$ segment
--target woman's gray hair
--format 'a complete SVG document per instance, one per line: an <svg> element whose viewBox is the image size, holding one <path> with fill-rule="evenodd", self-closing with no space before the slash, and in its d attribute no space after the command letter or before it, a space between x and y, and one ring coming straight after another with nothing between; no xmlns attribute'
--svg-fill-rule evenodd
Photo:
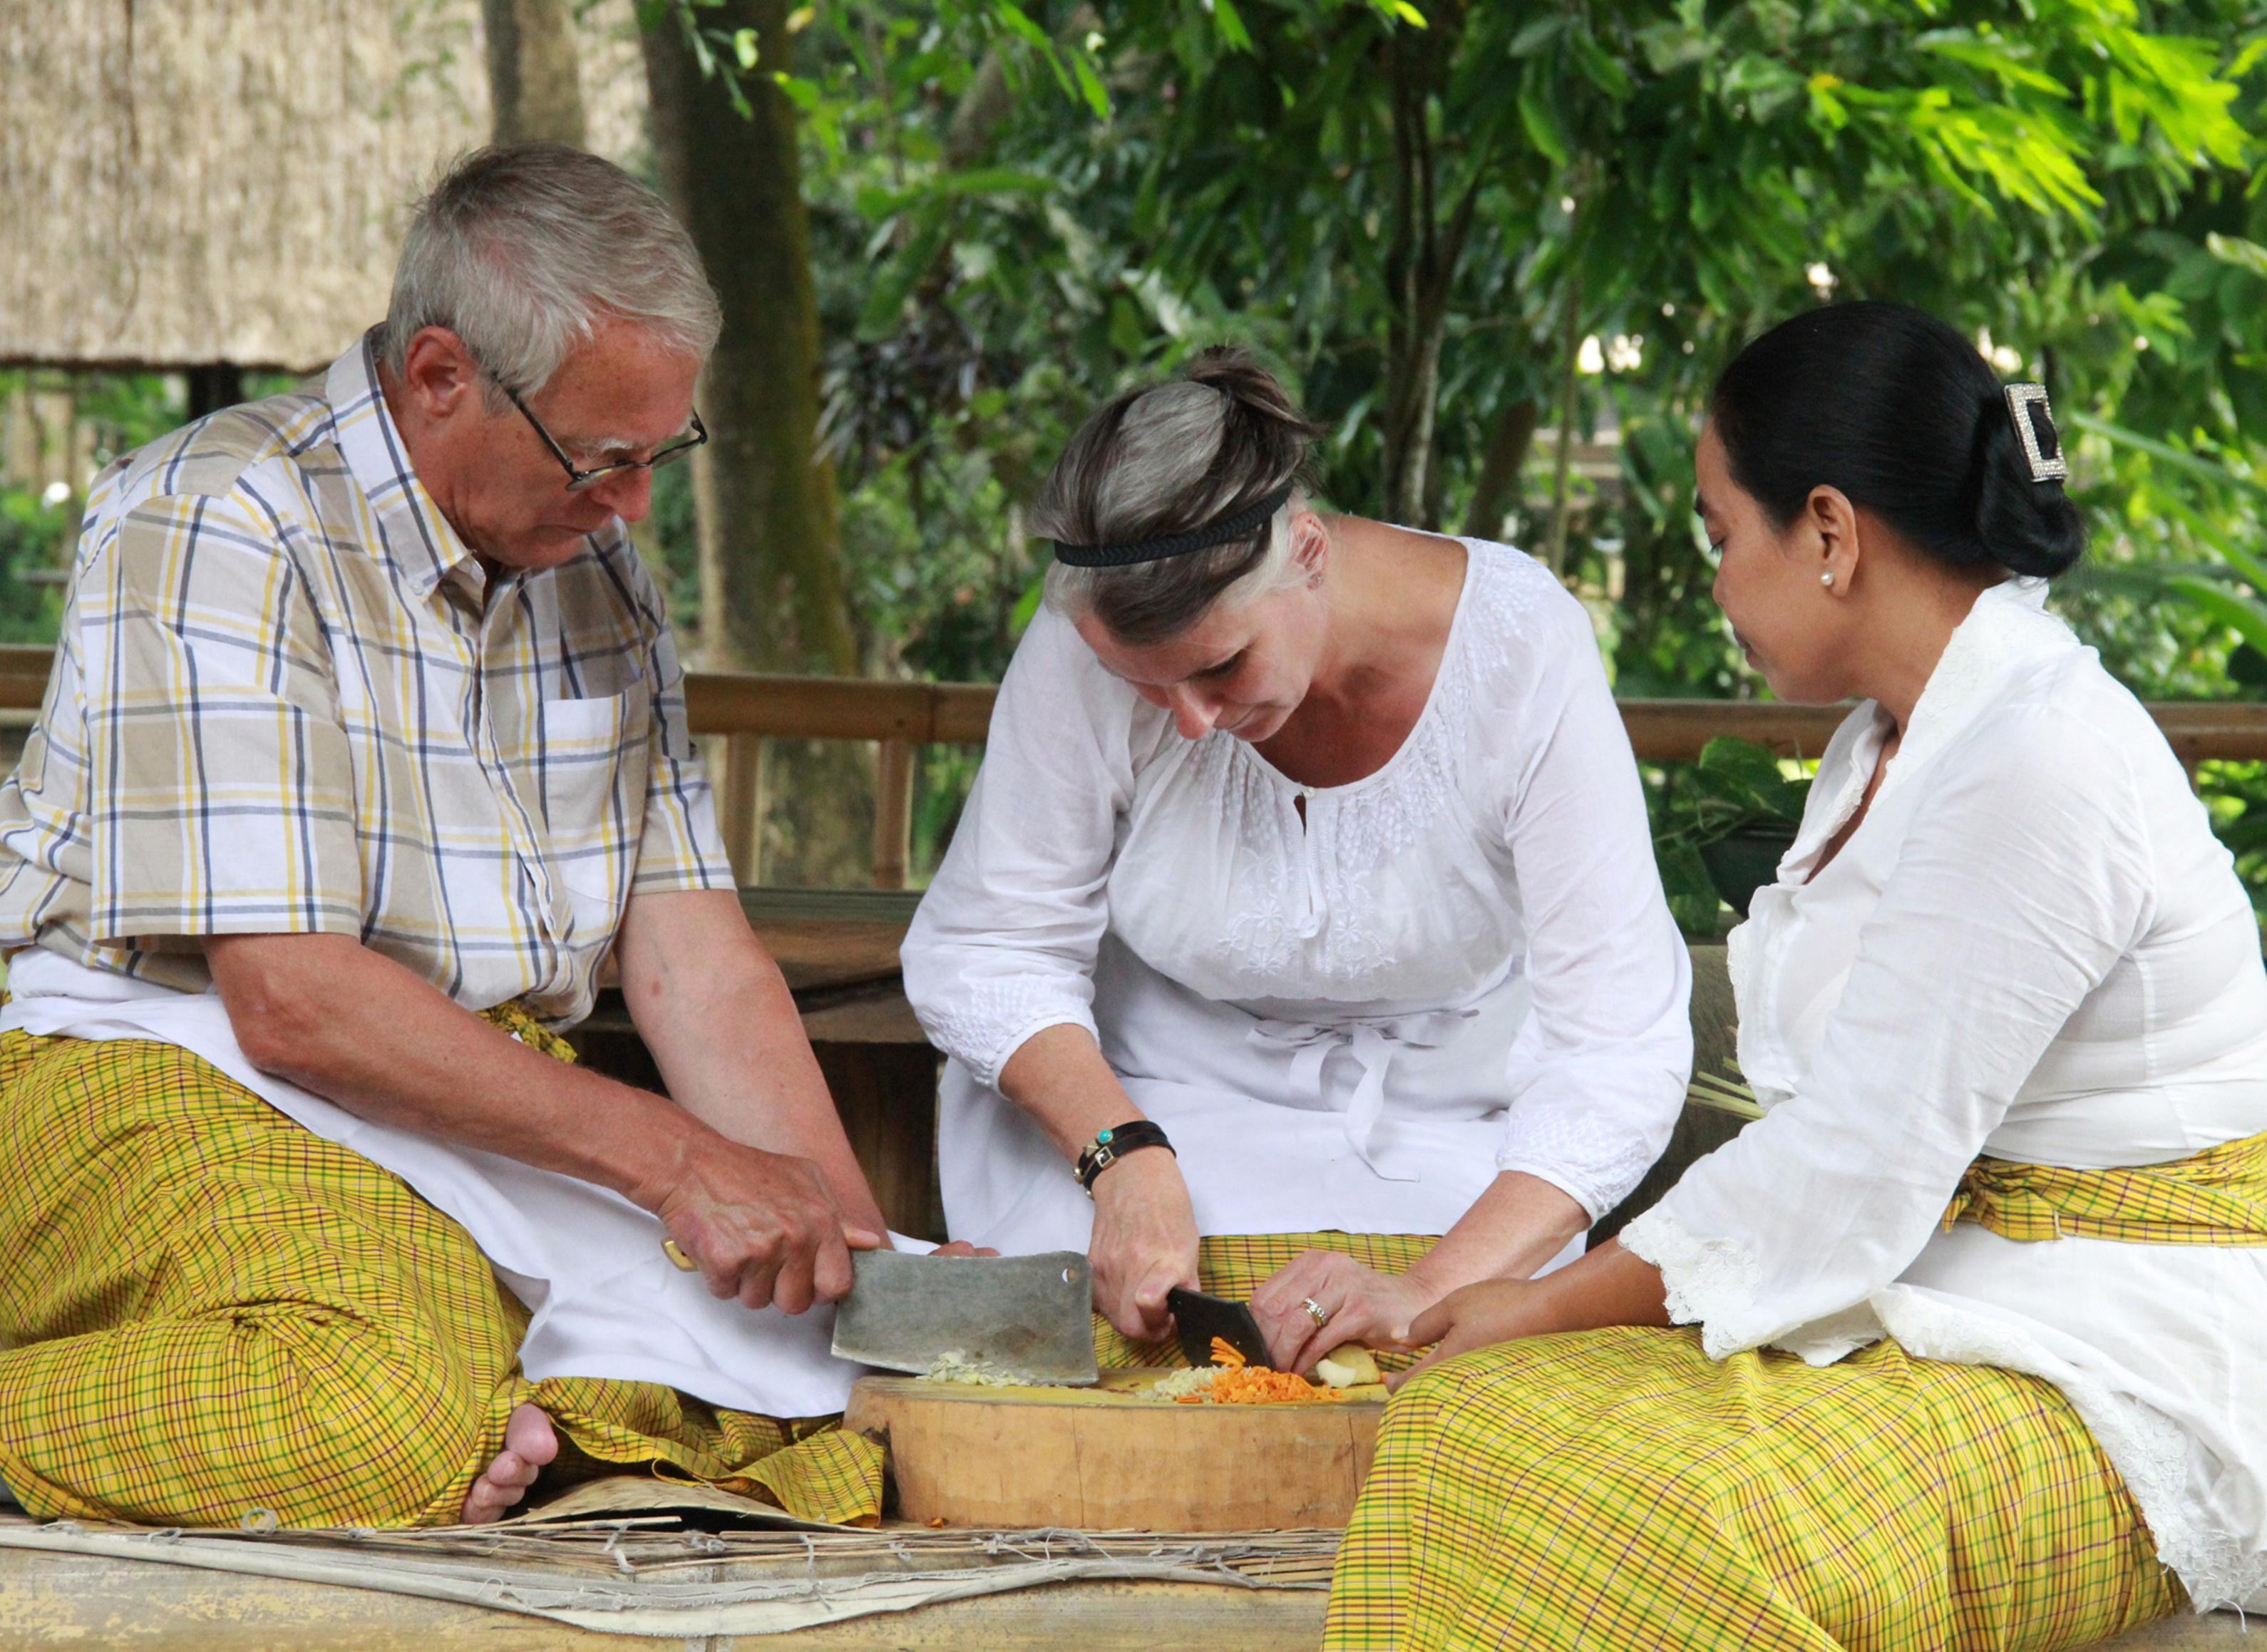
<svg viewBox="0 0 2267 1652"><path fill-rule="evenodd" d="M1030 517L1034 532L1073 545L1119 545L1191 532L1246 510L1288 485L1292 497L1251 533L1206 550L1119 568L1050 567L1044 587L1048 606L1073 618L1092 615L1119 642L1139 647L1167 641L1188 629L1218 602L1238 606L1297 579L1288 525L1311 489L1306 459L1318 430L1305 419L1282 385L1246 354L1217 349L1197 356L1186 378L1121 396L1082 425L1038 492Z"/></svg>
<svg viewBox="0 0 2267 1652"><path fill-rule="evenodd" d="M438 326L457 333L479 366L523 397L541 390L603 314L620 315L671 349L705 361L722 327L721 309L688 234L656 193L607 160L561 144L530 143L484 148L459 160L413 211L395 272L382 350L385 363L399 375L411 339L423 327ZM503 403L492 385L483 387L491 407Z"/></svg>

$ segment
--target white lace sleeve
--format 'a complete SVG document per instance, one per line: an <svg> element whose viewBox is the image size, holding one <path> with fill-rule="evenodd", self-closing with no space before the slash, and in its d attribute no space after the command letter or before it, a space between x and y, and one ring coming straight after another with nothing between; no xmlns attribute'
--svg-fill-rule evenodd
<svg viewBox="0 0 2267 1652"><path fill-rule="evenodd" d="M1507 837L1527 935L1533 1011L1511 1054L1508 1076L1511 1102L1498 1168L1530 1172L1561 1188L1598 1218L1625 1197L1664 1149L1677 1117L1691 1066L1690 958L1662 894L1635 760L1603 670L1587 613L1554 590L1537 658L1515 691L1530 703L1501 725L1528 731L1501 762ZM1532 709L1535 699L1559 701L1555 717Z"/></svg>
<svg viewBox="0 0 2267 1652"><path fill-rule="evenodd" d="M1022 642L1005 677L990 727L987 754L943 864L917 913L901 954L907 995L933 1042L990 1085L1017 1047L1046 1026L1069 1023L1094 1032L1092 968L1107 919L1105 892L1118 819L1130 798L1134 776L1129 739L1137 698L1102 671L1069 623L1042 609Z"/></svg>
<svg viewBox="0 0 2267 1652"><path fill-rule="evenodd" d="M2072 1012L2102 980L2145 923L2152 878L2132 776L2122 753L2072 712L2037 704L2010 709L1911 782L1928 786L1801 1090L1689 1171L1657 1207L1624 1229L1623 1245L1662 1268L1673 1319L1700 1324L1712 1357L1771 1344L1822 1363L1879 1334L1867 1303L1907 1268L1932 1235L1961 1177Z"/></svg>

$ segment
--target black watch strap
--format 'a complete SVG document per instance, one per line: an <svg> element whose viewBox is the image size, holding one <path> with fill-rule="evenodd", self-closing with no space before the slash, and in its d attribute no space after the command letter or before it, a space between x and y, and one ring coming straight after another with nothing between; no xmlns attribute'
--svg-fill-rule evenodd
<svg viewBox="0 0 2267 1652"><path fill-rule="evenodd" d="M1091 1193L1094 1183L1101 1172L1126 1154L1145 1148L1160 1148L1173 1151L1167 1135L1160 1126L1145 1119L1102 1130L1078 1157L1074 1170L1082 1188Z"/></svg>

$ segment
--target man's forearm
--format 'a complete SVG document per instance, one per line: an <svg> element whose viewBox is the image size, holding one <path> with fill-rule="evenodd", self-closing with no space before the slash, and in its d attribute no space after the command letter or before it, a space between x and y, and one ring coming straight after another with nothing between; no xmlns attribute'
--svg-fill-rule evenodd
<svg viewBox="0 0 2267 1652"><path fill-rule="evenodd" d="M626 1002L675 1102L724 1137L763 1150L805 1158L816 1164L847 1220L880 1232L884 1222L846 1135L782 974L750 929L736 897L726 892L674 892L632 898L616 945Z"/></svg>
<svg viewBox="0 0 2267 1652"><path fill-rule="evenodd" d="M714 1133L666 1099L565 1064L529 1047L461 1007L414 973L343 935L214 936L205 949L238 1039L252 1063L367 1119L486 1150L606 1186L652 1210L679 1178L679 1168Z"/></svg>

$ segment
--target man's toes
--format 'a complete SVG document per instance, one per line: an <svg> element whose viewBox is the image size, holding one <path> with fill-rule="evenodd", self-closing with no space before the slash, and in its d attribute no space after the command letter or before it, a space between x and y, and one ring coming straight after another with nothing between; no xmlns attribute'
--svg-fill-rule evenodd
<svg viewBox="0 0 2267 1652"><path fill-rule="evenodd" d="M484 1477L474 1481L460 1510L460 1524L485 1524L497 1519L506 1506L500 1499L498 1491Z"/></svg>
<svg viewBox="0 0 2267 1652"><path fill-rule="evenodd" d="M549 1463L557 1455L558 1444L555 1430L548 1414L533 1404L523 1404L515 1407L508 1421L505 1441L506 1450L537 1468Z"/></svg>

